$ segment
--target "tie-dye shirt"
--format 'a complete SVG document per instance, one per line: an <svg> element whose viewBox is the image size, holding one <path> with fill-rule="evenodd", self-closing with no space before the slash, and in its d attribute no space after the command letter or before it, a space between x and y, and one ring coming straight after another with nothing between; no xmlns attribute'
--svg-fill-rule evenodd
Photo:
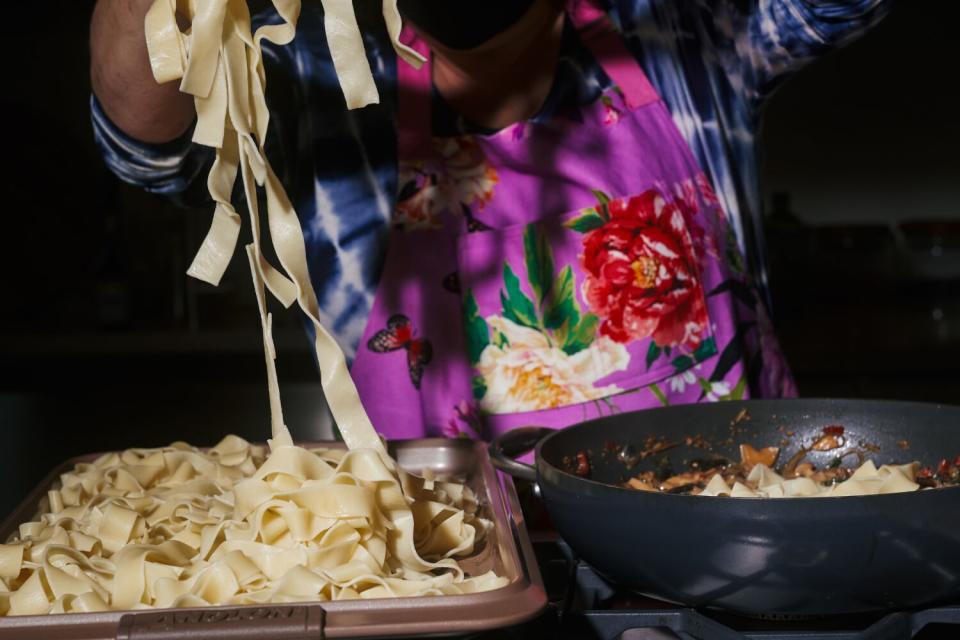
<svg viewBox="0 0 960 640"><path fill-rule="evenodd" d="M325 321L349 356L355 353L378 283L396 190L396 63L380 18L380 2L355 3L370 62L381 92L381 104L347 112L328 51L319 3L305 3L294 42L284 47L269 46L265 54L272 131L267 142L268 152L294 203L304 229L311 274ZM856 37L878 21L887 10L891 0L612 0L609 10L629 46L656 87L733 220L738 238L761 285L765 282L755 139L763 102L783 77L808 61ZM205 197L205 176L213 155L210 149L191 144L189 135L165 145L148 145L127 137L108 120L94 97L91 104L95 137L111 169L123 180L184 202L196 203ZM568 105L594 101L610 82L567 25L564 33L557 79L537 118L547 118ZM441 136L469 130L434 92L434 133ZM276 22L278 17L271 11L259 16L258 24Z"/></svg>

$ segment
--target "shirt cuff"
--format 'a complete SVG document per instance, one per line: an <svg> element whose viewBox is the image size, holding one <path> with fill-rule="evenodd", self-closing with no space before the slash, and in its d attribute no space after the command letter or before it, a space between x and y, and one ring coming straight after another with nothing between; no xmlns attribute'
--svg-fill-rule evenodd
<svg viewBox="0 0 960 640"><path fill-rule="evenodd" d="M90 105L94 139L109 169L123 181L157 194L171 195L183 193L189 189L213 157L213 150L192 143L193 127L173 141L156 144L136 140L119 129L107 116L95 95L91 94Z"/></svg>

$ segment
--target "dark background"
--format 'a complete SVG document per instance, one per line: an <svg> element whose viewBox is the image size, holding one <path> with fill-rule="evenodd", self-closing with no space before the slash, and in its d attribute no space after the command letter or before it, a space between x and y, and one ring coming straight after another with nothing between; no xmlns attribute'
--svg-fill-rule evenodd
<svg viewBox="0 0 960 640"><path fill-rule="evenodd" d="M0 511L4 512L58 460L87 451L164 444L178 438L210 445L227 431L263 440L269 424L259 324L245 261L236 259L219 290L189 279L183 274L209 223L209 210L181 210L120 182L106 170L92 140L89 122L87 28L93 0L48 0L39 16L30 3L9 3L2 26L7 90L0 97L5 118L4 224L2 262L5 289L0 308L0 417L5 453L0 473ZM818 61L787 82L769 102L763 132L765 197L771 217L768 226L776 322L804 395L900 398L953 402L960 389L960 162L956 91L949 77L956 75L955 24L947 15L950 2L901 0L884 23L856 44ZM295 313L277 313L275 331L287 421L298 437L315 438L328 433L329 423L319 395L319 380Z"/></svg>

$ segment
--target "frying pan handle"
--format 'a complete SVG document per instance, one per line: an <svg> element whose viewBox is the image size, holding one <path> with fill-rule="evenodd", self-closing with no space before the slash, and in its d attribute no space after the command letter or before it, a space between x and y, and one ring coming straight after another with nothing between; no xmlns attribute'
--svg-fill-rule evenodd
<svg viewBox="0 0 960 640"><path fill-rule="evenodd" d="M515 458L534 449L539 442L554 431L551 429L540 427L521 427L502 434L494 439L490 445L489 452L493 465L498 469L507 473L516 478L536 482L536 469L531 465L517 461Z"/></svg>

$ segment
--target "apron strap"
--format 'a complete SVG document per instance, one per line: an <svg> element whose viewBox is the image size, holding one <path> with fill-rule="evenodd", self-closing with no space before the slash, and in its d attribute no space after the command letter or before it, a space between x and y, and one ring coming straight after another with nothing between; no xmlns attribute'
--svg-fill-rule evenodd
<svg viewBox="0 0 960 640"><path fill-rule="evenodd" d="M594 56L597 62L621 92L629 109L636 109L660 100L659 96L634 56L627 48L608 15L600 6L597 0L571 0L568 4L568 15L577 29L584 44Z"/></svg>
<svg viewBox="0 0 960 640"><path fill-rule="evenodd" d="M404 24L400 37L400 41L424 56L426 60L419 70L399 59L397 66L398 100L397 109L398 147L399 159L423 159L432 155L431 114L432 92L432 81L431 77L432 63L431 52L425 42L416 36L412 28Z"/></svg>

